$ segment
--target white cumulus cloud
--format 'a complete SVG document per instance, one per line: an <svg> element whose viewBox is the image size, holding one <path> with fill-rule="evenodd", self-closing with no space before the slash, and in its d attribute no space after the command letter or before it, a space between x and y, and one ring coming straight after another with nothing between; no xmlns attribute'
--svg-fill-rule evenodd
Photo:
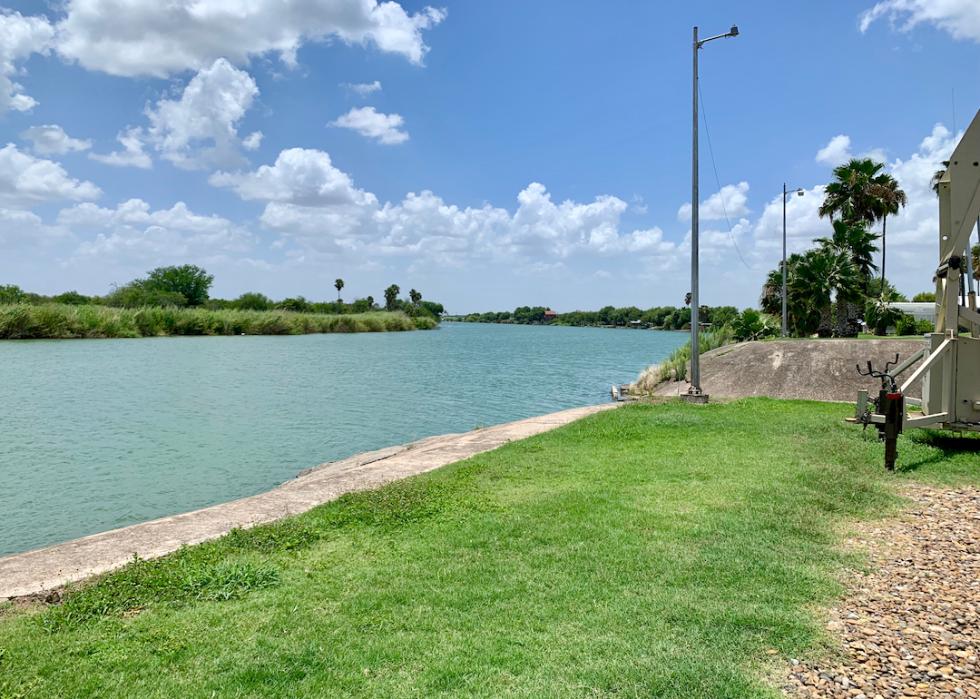
<svg viewBox="0 0 980 699"><path fill-rule="evenodd" d="M906 32L923 23L931 24L948 33L956 39L980 42L980 3L975 0L882 0L860 15L859 25L862 32L866 32L874 22L884 17L901 31Z"/></svg>
<svg viewBox="0 0 980 699"><path fill-rule="evenodd" d="M33 151L41 155L60 155L72 152L78 152L90 149L92 145L91 140L71 138L60 125L47 124L49 125L32 126L20 134L23 139L31 142Z"/></svg>
<svg viewBox="0 0 980 699"><path fill-rule="evenodd" d="M264 165L252 172L241 173L216 172L209 179L213 186L233 188L244 200L257 200L309 206L328 206L341 205L374 206L378 200L371 194L355 187L350 176L333 165L328 153L313 149L292 148L281 152L273 165Z"/></svg>
<svg viewBox="0 0 980 699"><path fill-rule="evenodd" d="M403 130L404 120L400 114L385 114L376 111L374 107L369 107L354 108L334 121L330 125L353 130L366 137L387 145L403 143L409 139L408 133Z"/></svg>
<svg viewBox="0 0 980 699"><path fill-rule="evenodd" d="M115 208L104 208L88 203L62 210L58 216L58 225L74 232L92 236L82 242L74 254L75 258L96 258L107 263L133 264L137 267L189 261L203 261L246 252L254 246L254 238L248 231L221 216L205 216L194 213L181 201L169 209L153 210L147 202L139 199L131 199L120 204Z"/></svg>
<svg viewBox="0 0 980 699"><path fill-rule="evenodd" d="M85 201L95 199L101 195L100 189L93 183L72 178L59 163L46 159L36 157L21 151L13 144L9 144L0 150L0 205L15 208L28 208L36 204L52 201L65 200Z"/></svg>
<svg viewBox="0 0 980 699"><path fill-rule="evenodd" d="M123 76L151 75L162 78L182 71L204 69L220 57L243 65L253 57L275 52L289 66L295 63L297 50L306 42L335 38L349 44L370 44L385 52L401 55L419 65L428 49L421 33L438 24L447 16L444 10L427 7L410 14L398 2L370 0L181 0L154 1L140 0L65 0L63 17L58 25L58 52L87 68Z"/></svg>
<svg viewBox="0 0 980 699"><path fill-rule="evenodd" d="M154 145L163 158L184 169L198 169L214 166L236 165L242 162L237 125L252 104L259 91L252 77L246 72L236 68L223 58L218 58L210 67L200 70L188 83L178 99L163 99L146 111L150 124L146 131L147 140ZM262 134L251 134L247 146L257 147Z"/></svg>
<svg viewBox="0 0 980 699"><path fill-rule="evenodd" d="M836 166L848 161L852 156L850 149L851 144L851 140L849 136L842 134L835 136L822 148L817 153L815 157L816 162L827 165Z"/></svg>
<svg viewBox="0 0 980 699"><path fill-rule="evenodd" d="M721 220L727 218L731 219L745 215L749 210L747 206L749 186L747 182L743 181L736 184L725 185L717 192L711 195L708 199L701 202L699 209L699 220ZM690 221L692 216L692 208L689 201L679 208L677 216L679 221Z"/></svg>
<svg viewBox="0 0 980 699"><path fill-rule="evenodd" d="M122 145L124 149L105 154L90 153L89 158L107 165L119 167L134 167L149 170L152 166L152 158L144 151L143 131L140 127L134 127L118 134L117 141Z"/></svg>
<svg viewBox="0 0 980 699"><path fill-rule="evenodd" d="M23 91L23 86L14 80L19 71L18 63L24 60L34 53L45 53L50 49L54 35L54 29L48 20L43 17L23 16L18 12L0 9L0 115L10 110L25 112L30 110L38 103Z"/></svg>

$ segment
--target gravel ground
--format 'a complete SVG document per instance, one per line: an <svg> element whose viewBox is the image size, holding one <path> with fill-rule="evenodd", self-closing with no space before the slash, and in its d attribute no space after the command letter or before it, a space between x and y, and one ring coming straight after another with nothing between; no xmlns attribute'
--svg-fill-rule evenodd
<svg viewBox="0 0 980 699"><path fill-rule="evenodd" d="M797 697L840 697L872 699L894 697L980 697L980 489L970 488L951 490L916 487L906 493L914 504L900 519L875 524L860 531L856 544L866 547L872 558L871 573L856 573L847 596L831 613L827 629L841 641L840 655L817 663L791 661L784 693Z"/></svg>

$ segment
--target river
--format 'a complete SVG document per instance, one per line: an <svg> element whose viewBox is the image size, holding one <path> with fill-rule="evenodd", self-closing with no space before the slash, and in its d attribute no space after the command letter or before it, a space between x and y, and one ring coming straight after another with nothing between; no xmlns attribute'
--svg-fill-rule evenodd
<svg viewBox="0 0 980 699"><path fill-rule="evenodd" d="M0 341L0 556L262 492L317 464L431 435L468 430L609 399L609 385L633 380L643 368L662 359L687 339L684 333L611 329L446 323L436 331L266 337L184 337L110 340Z"/></svg>

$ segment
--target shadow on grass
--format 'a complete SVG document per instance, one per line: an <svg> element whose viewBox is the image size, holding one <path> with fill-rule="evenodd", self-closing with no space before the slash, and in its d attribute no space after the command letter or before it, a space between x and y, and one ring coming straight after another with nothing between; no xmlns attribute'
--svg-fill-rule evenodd
<svg viewBox="0 0 980 699"><path fill-rule="evenodd" d="M959 454L967 454L980 453L980 435L974 434L953 433L936 430L917 430L908 434L908 439L912 444L924 446L931 449L920 458L900 465L897 470L901 472L911 472L925 466L945 461Z"/></svg>

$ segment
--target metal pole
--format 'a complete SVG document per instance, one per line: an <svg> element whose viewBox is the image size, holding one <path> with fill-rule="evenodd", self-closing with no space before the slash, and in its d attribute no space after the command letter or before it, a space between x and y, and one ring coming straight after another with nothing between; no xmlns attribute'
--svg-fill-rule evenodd
<svg viewBox="0 0 980 699"><path fill-rule="evenodd" d="M692 134L692 215L691 238L691 383L689 394L701 395L699 355L699 189L698 134L698 26L693 27L693 53L692 98L693 109Z"/></svg>
<svg viewBox="0 0 980 699"><path fill-rule="evenodd" d="M787 242L786 219L786 209L787 189L785 181L783 185L782 202L782 300L782 337L788 336L787 284Z"/></svg>

